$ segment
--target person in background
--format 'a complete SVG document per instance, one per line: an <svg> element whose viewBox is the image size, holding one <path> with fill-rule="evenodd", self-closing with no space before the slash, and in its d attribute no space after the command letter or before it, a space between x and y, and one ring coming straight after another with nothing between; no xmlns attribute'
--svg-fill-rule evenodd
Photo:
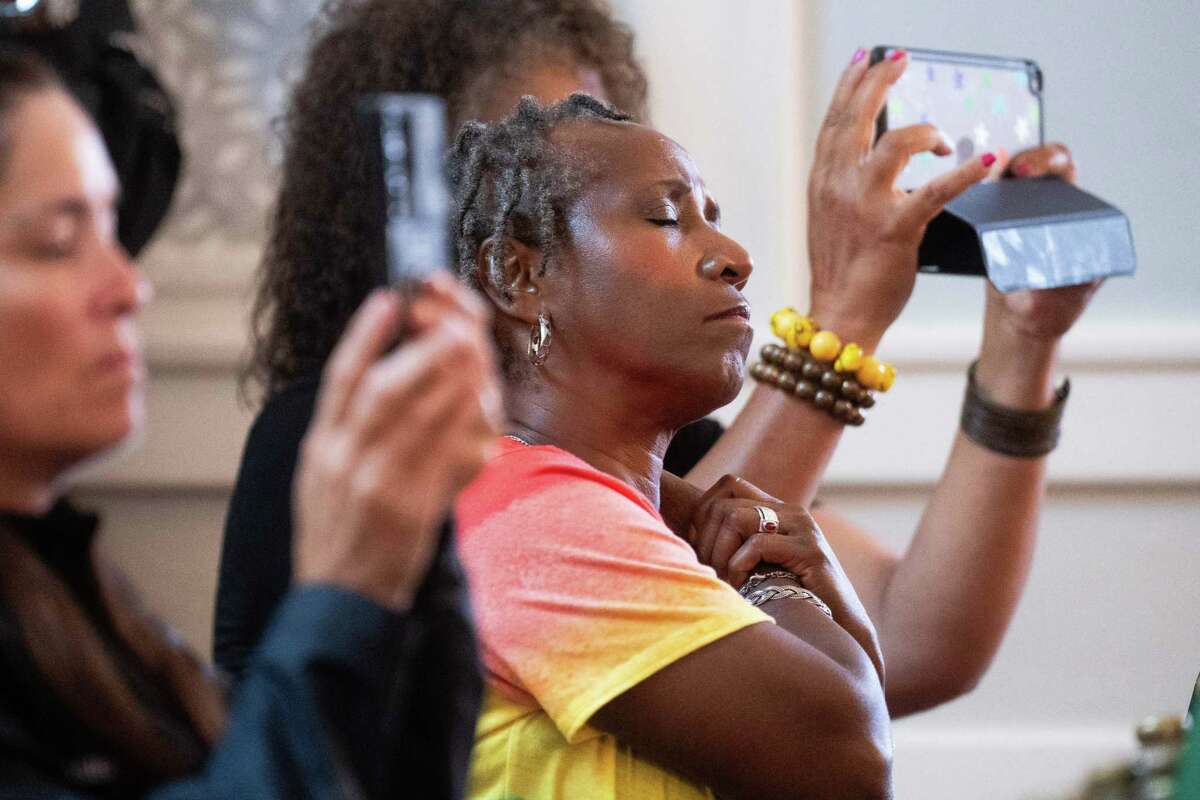
<svg viewBox="0 0 1200 800"><path fill-rule="evenodd" d="M134 258L147 245L168 214L181 171L182 155L177 135L177 116L173 102L153 71L139 57L139 26L128 0L19 0L0 1L0 43L29 48L49 63L59 77L97 125L124 190L118 201L117 239Z"/></svg>
<svg viewBox="0 0 1200 800"><path fill-rule="evenodd" d="M294 584L282 601L231 706L213 674L141 605L127 580L97 552L98 519L75 508L64 496L78 468L123 447L142 427L145 372L135 317L151 293L116 239L115 205L121 189L96 127L48 68L28 52L5 50L0 55L0 675L0 798L201 800L205 798L397 798L424 787L399 759L378 758L403 750L403 721L427 664L408 646L414 601L435 554L439 525L455 494L474 475L494 447L498 395L484 307L446 275L431 281L404 319L405 340L389 352L402 328L399 301L388 293L375 293L353 318L334 352L297 473ZM478 676L466 677L464 697L441 697L444 707L476 704ZM455 754L443 751L425 755L451 761Z"/></svg>

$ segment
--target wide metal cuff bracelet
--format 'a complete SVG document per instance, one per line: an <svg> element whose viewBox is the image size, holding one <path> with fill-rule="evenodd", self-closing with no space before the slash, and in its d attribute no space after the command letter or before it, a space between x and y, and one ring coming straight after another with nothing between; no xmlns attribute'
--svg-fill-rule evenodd
<svg viewBox="0 0 1200 800"><path fill-rule="evenodd" d="M971 440L988 449L1007 456L1033 458L1044 456L1054 449L1059 439L1061 418L1070 389L1070 381L1066 380L1056 389L1053 403L1049 408L1039 411L1028 411L1009 408L991 402L980 393L975 380L976 361L968 368L968 380L960 421L961 429Z"/></svg>

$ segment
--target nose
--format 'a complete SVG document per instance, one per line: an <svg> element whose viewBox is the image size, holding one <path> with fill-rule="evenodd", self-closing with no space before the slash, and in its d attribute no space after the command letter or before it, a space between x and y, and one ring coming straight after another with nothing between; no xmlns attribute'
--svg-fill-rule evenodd
<svg viewBox="0 0 1200 800"><path fill-rule="evenodd" d="M104 262L103 266L105 278L98 296L99 304L104 314L116 317L123 317L135 314L154 296L152 286L141 274L124 249L118 242L113 241L105 246Z"/></svg>
<svg viewBox="0 0 1200 800"><path fill-rule="evenodd" d="M740 291L747 283L753 270L753 263L749 254L740 244L725 236L719 234L719 240L702 260L700 266L701 276L711 280L719 280L732 285Z"/></svg>

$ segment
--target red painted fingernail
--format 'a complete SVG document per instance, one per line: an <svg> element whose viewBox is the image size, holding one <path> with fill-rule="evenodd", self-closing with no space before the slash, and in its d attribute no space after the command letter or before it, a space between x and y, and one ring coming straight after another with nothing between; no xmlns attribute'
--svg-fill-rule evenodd
<svg viewBox="0 0 1200 800"><path fill-rule="evenodd" d="M907 51L903 50L895 50L890 56L890 60L895 61L899 61L907 56Z"/></svg>
<svg viewBox="0 0 1200 800"><path fill-rule="evenodd" d="M867 54L866 50L860 47L854 52L851 63L852 65L857 64L863 60Z"/></svg>
<svg viewBox="0 0 1200 800"><path fill-rule="evenodd" d="M986 153L981 157L981 161L984 167L990 168L994 164L996 160L996 156L991 153Z"/></svg>
<svg viewBox="0 0 1200 800"><path fill-rule="evenodd" d="M1020 163L1013 170L1014 174L1020 177L1028 177L1031 173L1031 168L1028 164Z"/></svg>

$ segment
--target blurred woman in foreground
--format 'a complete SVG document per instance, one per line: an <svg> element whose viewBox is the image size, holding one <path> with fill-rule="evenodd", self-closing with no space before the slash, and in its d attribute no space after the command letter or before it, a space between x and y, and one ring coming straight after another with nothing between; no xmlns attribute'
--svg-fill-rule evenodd
<svg viewBox="0 0 1200 800"><path fill-rule="evenodd" d="M231 708L201 663L142 608L125 580L95 552L96 518L75 510L62 496L76 467L119 448L142 426L144 369L135 317L150 291L114 238L117 181L97 130L48 69L27 54L3 51L0 60L0 675L0 798L399 797L419 780L399 767L380 767L376 753L398 752L413 674L423 669L405 648L409 609L436 547L437 532L453 495L473 475L493 446L495 390L482 306L446 277L433 282L410 310L408 343L385 355L400 326L396 299L377 293L359 313L333 356L297 478L296 577Z"/></svg>

